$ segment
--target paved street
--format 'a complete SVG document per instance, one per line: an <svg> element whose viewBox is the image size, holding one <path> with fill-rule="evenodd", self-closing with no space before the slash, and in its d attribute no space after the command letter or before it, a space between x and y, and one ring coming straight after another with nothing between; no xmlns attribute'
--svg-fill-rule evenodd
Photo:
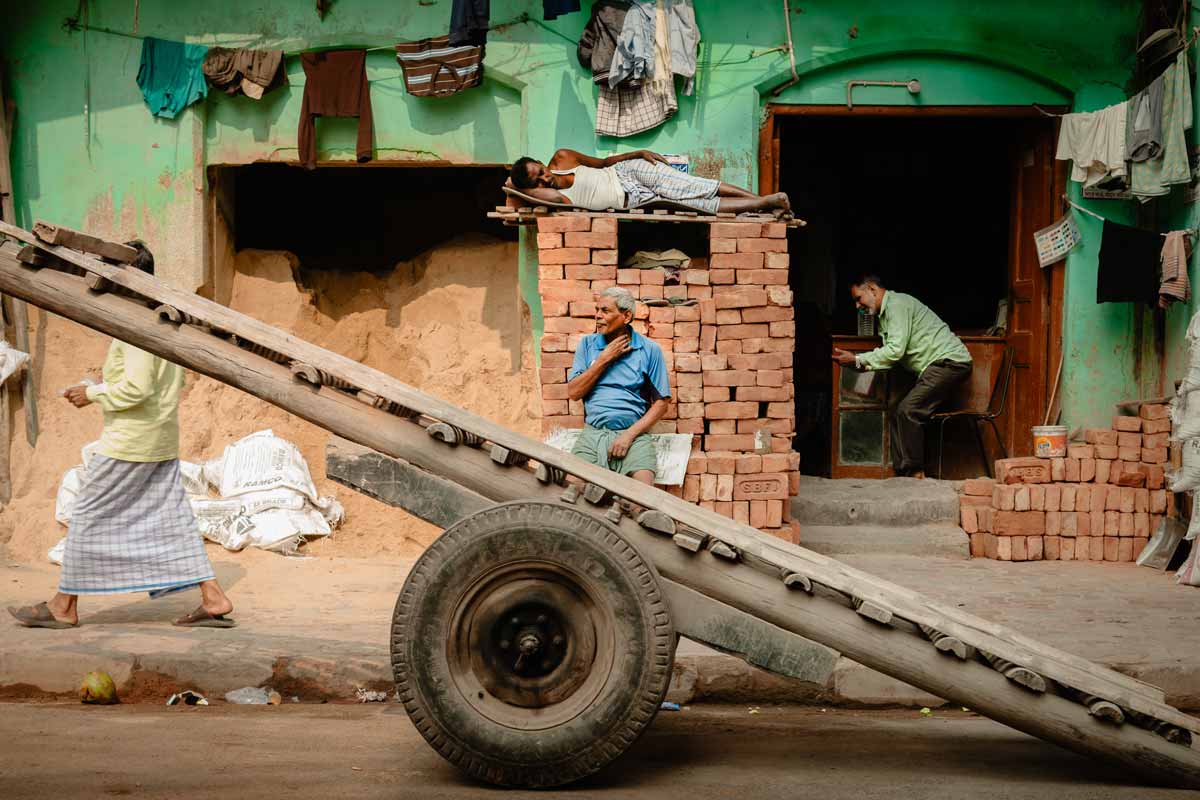
<svg viewBox="0 0 1200 800"><path fill-rule="evenodd" d="M301 705L274 707L188 707L0 704L0 797L9 800L128 796L144 798L390 798L562 797L736 799L809 797L824 800L872 800L876 798L1046 798L1051 799L1192 797L1191 793L1135 785L1119 770L1082 758L970 714L938 712L927 718L914 711L860 712L764 706L754 715L748 706L692 706L678 713L662 712L647 735L610 769L569 790L507 794L470 782L426 746L398 705Z"/></svg>

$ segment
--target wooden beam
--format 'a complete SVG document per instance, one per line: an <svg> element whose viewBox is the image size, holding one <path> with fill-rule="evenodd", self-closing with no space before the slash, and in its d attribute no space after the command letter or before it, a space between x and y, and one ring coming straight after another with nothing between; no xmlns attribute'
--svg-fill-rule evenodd
<svg viewBox="0 0 1200 800"><path fill-rule="evenodd" d="M1166 705L1161 689L1037 641L998 624L974 616L955 607L934 602L919 593L766 534L755 529L521 435L407 385L390 376L201 297L167 286L141 271L118 267L67 249L41 243L27 232L0 222L0 232L50 250L53 254L161 303L165 303L247 341L260 344L295 361L320 365L323 371L378 396L556 468L643 507L660 510L679 522L718 539L734 550L765 561L872 604L914 624L927 625L976 648L994 654L1054 680L1200 733L1200 721ZM0 268L9 291L27 293L29 281L41 275L30 272L11 257L18 248L6 245ZM161 353L161 345L151 337L142 348ZM73 319L80 313L69 308L56 312ZM420 465L444 475L441 465ZM314 423L329 428L329 421L317 419Z"/></svg>
<svg viewBox="0 0 1200 800"><path fill-rule="evenodd" d="M1041 738L1173 784L1200 788L1200 753L1150 729L1127 725L1116 727L1090 716L1088 707L1051 691L1036 695L980 661L948 659L923 637L865 620L839 595L842 587L901 616L940 623L937 628L958 635L964 629L980 644L992 637L1007 650L1022 650L1025 641L1016 633L935 604L901 588L785 543L767 547L766 536L637 482L597 468L475 417L364 367L360 384L373 384L382 398L411 392L407 406L463 426L505 446L530 455L661 511L736 548L737 560L712 557L712 550L680 547L676 542L687 528L671 538L642 529L628 516L615 523L664 578L804 638L819 642L860 663ZM540 484L526 468L497 466L485 448L450 447L428 436L423 429L329 387L313 387L295 380L288 367L253 355L195 325L175 326L151 308L113 293L91 294L82 278L54 270L32 270L16 261L14 244L0 245L0 290L236 387L351 440L404 460L496 502L537 500L558 503L559 486ZM1068 688L1084 691L1135 712L1145 709L1154 727L1181 742L1200 722L1119 683L1105 669L1080 659L1084 666L1072 669L1054 649L1033 641L1028 660L1017 662ZM807 593L790 590L781 578L783 569L801 572L831 591ZM251 329L243 316L226 309L222 327ZM326 353L310 361L346 371L339 357ZM296 344L287 344L298 355L313 354ZM1104 685L1099 695L1078 684ZM1050 666L1056 674L1041 670L1038 660Z"/></svg>
<svg viewBox="0 0 1200 800"><path fill-rule="evenodd" d="M107 241L91 235L39 220L34 223L33 234L47 244L60 245L71 249L101 257L118 263L131 264L138 255L138 251L126 245Z"/></svg>
<svg viewBox="0 0 1200 800"><path fill-rule="evenodd" d="M10 159L13 113L4 92L4 74L0 69L0 220L14 224L16 220ZM8 462L8 450L12 442L11 427L9 421L9 396L7 387L0 387L3 397L0 401L0 441L5 451L5 457L0 465L0 502L7 503L11 496L11 474ZM24 400L24 414L26 422L26 438L30 445L36 445L38 433L37 404L32 365L28 365L20 379L21 390ZM25 304L17 299L10 303L10 320L13 326L13 343L18 350L29 353L28 316Z"/></svg>

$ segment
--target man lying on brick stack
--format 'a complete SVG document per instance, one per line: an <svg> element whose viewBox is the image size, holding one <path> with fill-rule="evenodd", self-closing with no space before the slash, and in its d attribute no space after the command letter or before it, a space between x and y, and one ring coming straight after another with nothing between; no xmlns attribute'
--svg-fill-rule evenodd
<svg viewBox="0 0 1200 800"><path fill-rule="evenodd" d="M567 149L559 149L547 165L527 156L518 159L511 168L510 179L513 186L533 197L595 211L635 208L659 201L670 201L706 214L760 212L771 212L791 218L788 196L783 192L762 196L720 181L687 174L670 167L662 156L645 149L599 158Z"/></svg>
<svg viewBox="0 0 1200 800"><path fill-rule="evenodd" d="M583 337L577 348L569 375L568 395L571 400L584 400L585 425L572 452L582 459L649 484L654 482L656 463L655 448L647 432L666 412L671 393L664 356L659 344L635 332L630 325L635 312L635 299L628 290L612 286L598 294L596 300L596 333Z"/></svg>

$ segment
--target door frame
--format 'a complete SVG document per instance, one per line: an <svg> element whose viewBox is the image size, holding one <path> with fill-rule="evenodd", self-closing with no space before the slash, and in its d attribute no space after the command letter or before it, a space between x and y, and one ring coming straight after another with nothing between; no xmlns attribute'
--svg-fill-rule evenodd
<svg viewBox="0 0 1200 800"><path fill-rule="evenodd" d="M901 106L857 105L852 108L842 105L814 105L770 103L765 105L760 132L758 159L758 190L761 195L778 191L781 157L778 121L792 117L840 118L963 118L1041 120L1053 125L1052 135L1057 138L1058 116L1070 110L1065 107L1005 106ZM1037 271L1037 296L1032 299L1042 303L1041 324L1032 347L1045 370L1036 400L1043 410L1051 397L1055 397L1055 408L1049 410L1050 421L1055 423L1062 390L1055 383L1062 354L1062 341L1066 260ZM1049 225L1066 210L1065 202L1067 173L1065 162L1055 161L1044 170L1046 184L1040 187L1042 203L1034 203L1037 215L1016 228L1032 242L1032 232ZM1011 396L1002 423L1006 449L1010 455L1032 454L1032 439L1027 430L1029 425L1042 423L1040 419L1017 420ZM1009 281L1012 286L1013 261L1027 250L1010 241ZM1012 331L1015 304L1010 296L1008 332ZM1014 203L1014 210L1024 204Z"/></svg>

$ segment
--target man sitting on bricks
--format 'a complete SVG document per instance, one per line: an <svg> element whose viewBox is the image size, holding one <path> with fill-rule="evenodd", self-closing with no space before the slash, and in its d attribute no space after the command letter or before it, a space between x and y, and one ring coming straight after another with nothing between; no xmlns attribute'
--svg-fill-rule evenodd
<svg viewBox="0 0 1200 800"><path fill-rule="evenodd" d="M597 294L596 315L596 333L585 336L579 343L569 375L568 396L571 400L583 400L585 405L585 426L571 452L582 459L649 484L654 482L656 463L655 447L647 431L665 414L671 393L664 356L658 344L634 331L631 326L636 304L631 292L618 287L610 287Z"/></svg>
<svg viewBox="0 0 1200 800"><path fill-rule="evenodd" d="M972 373L972 359L965 345L934 312L914 297L886 289L879 276L868 274L854 279L849 288L859 312L878 316L882 346L869 352L856 354L834 347L832 359L842 366L862 370L886 370L898 364L917 375L917 383L890 414L891 433L890 438L893 466L897 475L924 478L924 434L922 425Z"/></svg>

